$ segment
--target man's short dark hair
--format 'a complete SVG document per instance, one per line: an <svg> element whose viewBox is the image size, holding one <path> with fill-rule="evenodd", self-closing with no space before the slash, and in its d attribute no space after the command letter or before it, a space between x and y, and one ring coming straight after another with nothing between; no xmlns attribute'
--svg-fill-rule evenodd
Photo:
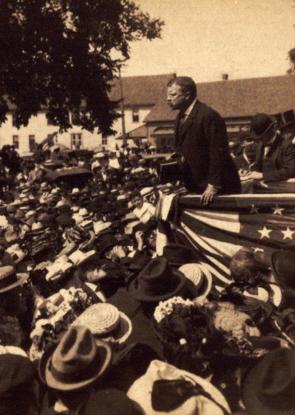
<svg viewBox="0 0 295 415"><path fill-rule="evenodd" d="M185 76L181 76L179 77L175 77L170 80L167 85L169 87L175 84L180 86L184 92L189 92L190 96L194 99L197 95L197 88L196 84L192 78Z"/></svg>

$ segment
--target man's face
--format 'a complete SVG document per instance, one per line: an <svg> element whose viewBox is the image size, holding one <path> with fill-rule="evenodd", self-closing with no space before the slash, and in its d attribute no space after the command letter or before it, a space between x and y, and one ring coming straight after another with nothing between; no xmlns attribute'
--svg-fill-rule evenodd
<svg viewBox="0 0 295 415"><path fill-rule="evenodd" d="M187 92L183 91L182 87L177 84L173 84L170 86L168 86L167 91L167 101L169 106L174 110L182 110L186 109L189 104L190 100L190 94Z"/></svg>

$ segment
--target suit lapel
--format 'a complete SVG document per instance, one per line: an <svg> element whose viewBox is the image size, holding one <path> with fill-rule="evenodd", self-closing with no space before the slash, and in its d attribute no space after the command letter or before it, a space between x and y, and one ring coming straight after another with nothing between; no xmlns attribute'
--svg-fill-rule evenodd
<svg viewBox="0 0 295 415"><path fill-rule="evenodd" d="M194 121L198 112L200 104L199 101L197 101L193 108L191 112L185 121L180 130L178 128L179 133L179 137L178 138L181 144L183 142L185 133L187 131ZM179 124L179 119L178 122Z"/></svg>

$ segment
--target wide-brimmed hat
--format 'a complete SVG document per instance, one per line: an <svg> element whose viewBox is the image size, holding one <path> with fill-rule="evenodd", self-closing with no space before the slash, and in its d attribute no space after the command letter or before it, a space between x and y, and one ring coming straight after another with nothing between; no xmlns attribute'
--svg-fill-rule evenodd
<svg viewBox="0 0 295 415"><path fill-rule="evenodd" d="M164 300L176 295L183 289L187 280L184 275L180 271L174 270L170 267L166 258L164 257L158 257L151 260L130 284L127 289L131 296L140 301L146 302Z"/></svg>
<svg viewBox="0 0 295 415"><path fill-rule="evenodd" d="M3 293L13 289L20 285L21 285L28 279L29 275L27 274L17 275L15 271L14 267L8 265L6 266L0 267L0 293Z"/></svg>
<svg viewBox="0 0 295 415"><path fill-rule="evenodd" d="M206 266L206 263L189 263L182 265L178 270L183 273L187 279L193 282L196 288L197 296L198 297L206 298L210 292L212 287L212 275Z"/></svg>
<svg viewBox="0 0 295 415"><path fill-rule="evenodd" d="M30 361L26 355L21 355L22 350L15 347L8 346L8 351L5 353L0 355L0 400L8 393L14 392L19 388L24 388L25 385L31 385L34 381L35 375L36 375L34 366L32 362Z"/></svg>
<svg viewBox="0 0 295 415"><path fill-rule="evenodd" d="M40 361L39 372L41 379L50 387L57 390L66 391L74 390L83 388L97 380L105 373L111 362L112 353L110 347L106 343L94 338L89 329L82 326L71 326L62 338L56 348L51 349L44 353Z"/></svg>
<svg viewBox="0 0 295 415"><path fill-rule="evenodd" d="M192 262L194 263L198 261L199 257L193 250L186 246L181 244L173 243L168 243L163 249L163 256L166 257L170 265L178 267L184 264L186 264Z"/></svg>
<svg viewBox="0 0 295 415"><path fill-rule="evenodd" d="M271 267L275 278L279 285L284 288L288 288L295 289L295 280L294 276L295 270L295 251L289 250L282 250L280 251L276 251L272 254L271 259Z"/></svg>
<svg viewBox="0 0 295 415"><path fill-rule="evenodd" d="M116 238L112 233L108 232L104 233L100 233L102 234L98 235L96 243L96 248L99 255L103 255L106 251L112 248L118 244L118 240Z"/></svg>
<svg viewBox="0 0 295 415"><path fill-rule="evenodd" d="M242 384L242 396L248 415L295 415L295 351L287 348L280 348L267 354L250 370Z"/></svg>
<svg viewBox="0 0 295 415"><path fill-rule="evenodd" d="M251 134L254 138L258 138L262 136L264 134L276 123L276 119L273 117L264 113L259 113L254 116L251 121Z"/></svg>
<svg viewBox="0 0 295 415"><path fill-rule="evenodd" d="M113 305L108 303L97 303L99 304L94 304L86 309L73 323L73 325L79 325L87 327L95 337L107 342L120 344L125 342L132 332L132 324L129 318L122 312Z"/></svg>
<svg viewBox="0 0 295 415"><path fill-rule="evenodd" d="M125 257L130 261L126 261L125 260L124 265L126 264L128 269L133 272L139 272L148 264L151 259L151 257L147 254L149 253L137 251L133 257Z"/></svg>
<svg viewBox="0 0 295 415"><path fill-rule="evenodd" d="M180 415L192 415L196 414L203 415L226 415L230 414L230 409L225 398L219 390L208 381L187 371L181 370L170 364L159 360L153 360L150 364L145 374L136 380L132 385L128 391L127 396L139 404L143 410L145 414L152 415L163 414Z"/></svg>

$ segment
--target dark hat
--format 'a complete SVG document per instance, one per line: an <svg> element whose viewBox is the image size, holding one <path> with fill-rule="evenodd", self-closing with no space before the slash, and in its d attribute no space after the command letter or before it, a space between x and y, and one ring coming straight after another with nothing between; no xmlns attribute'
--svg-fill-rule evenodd
<svg viewBox="0 0 295 415"><path fill-rule="evenodd" d="M27 384L31 384L35 377L35 370L33 365L30 360L26 357L14 354L7 353L0 356L0 401L1 399L1 395L9 391L13 391L17 388Z"/></svg>
<svg viewBox="0 0 295 415"><path fill-rule="evenodd" d="M116 245L118 244L118 240L115 237L115 236L110 233L106 233L99 235L99 236L96 243L97 251L100 254L98 255L103 255L106 251L112 248Z"/></svg>
<svg viewBox="0 0 295 415"><path fill-rule="evenodd" d="M198 259L200 259L200 256L191 249L188 247L184 245L175 243L169 243L164 247L163 251L163 255L168 261L171 266L175 266L178 267L184 264L193 262L197 262Z"/></svg>
<svg viewBox="0 0 295 415"><path fill-rule="evenodd" d="M44 353L40 361L39 372L41 379L50 387L57 390L67 391L80 389L94 382L104 374L111 362L111 349L107 344L94 338L89 329L81 326L72 326L66 332L55 349L51 349Z"/></svg>
<svg viewBox="0 0 295 415"><path fill-rule="evenodd" d="M54 227L52 226L56 225L56 216L52 214L48 213L45 212L45 213L40 214L39 218L38 216L38 221L42 223L44 226L45 227Z"/></svg>
<svg viewBox="0 0 295 415"><path fill-rule="evenodd" d="M111 388L113 389L102 389L97 391L91 395L84 408L83 413L85 415L97 415L99 407L99 414L102 415L141 415L142 411L139 409L137 404L126 396L124 392Z"/></svg>
<svg viewBox="0 0 295 415"><path fill-rule="evenodd" d="M129 285L128 290L129 294L137 300L145 302L164 300L176 295L182 290L186 282L186 278L181 272L171 269L166 258L164 257L158 257L151 260L145 267Z"/></svg>
<svg viewBox="0 0 295 415"><path fill-rule="evenodd" d="M272 117L268 115L263 113L259 113L254 116L251 121L251 131L254 138L258 138L265 133L275 124L276 120Z"/></svg>
<svg viewBox="0 0 295 415"><path fill-rule="evenodd" d="M145 252L136 252L134 256L131 259L130 257L130 262L128 265L129 270L134 271L141 271L148 263L151 259L151 257Z"/></svg>
<svg viewBox="0 0 295 415"><path fill-rule="evenodd" d="M70 227L75 225L75 221L74 220L69 214L63 213L59 215L58 215L56 219L56 223L60 226L65 227Z"/></svg>
<svg viewBox="0 0 295 415"><path fill-rule="evenodd" d="M7 265L7 266L0 267L0 293L3 293L13 289L22 284L27 280L29 275L28 274L26 275L22 274L21 276L17 275L16 274L14 267L12 266Z"/></svg>
<svg viewBox="0 0 295 415"><path fill-rule="evenodd" d="M280 348L265 355L248 373L242 385L242 391L243 401L246 407L248 415L291 415L295 414L295 351L287 348L284 349Z"/></svg>
<svg viewBox="0 0 295 415"><path fill-rule="evenodd" d="M282 250L280 251L276 251L272 254L271 259L271 267L275 278L279 285L283 288L290 288L295 289L295 280L294 276L295 272L295 251L287 250Z"/></svg>

